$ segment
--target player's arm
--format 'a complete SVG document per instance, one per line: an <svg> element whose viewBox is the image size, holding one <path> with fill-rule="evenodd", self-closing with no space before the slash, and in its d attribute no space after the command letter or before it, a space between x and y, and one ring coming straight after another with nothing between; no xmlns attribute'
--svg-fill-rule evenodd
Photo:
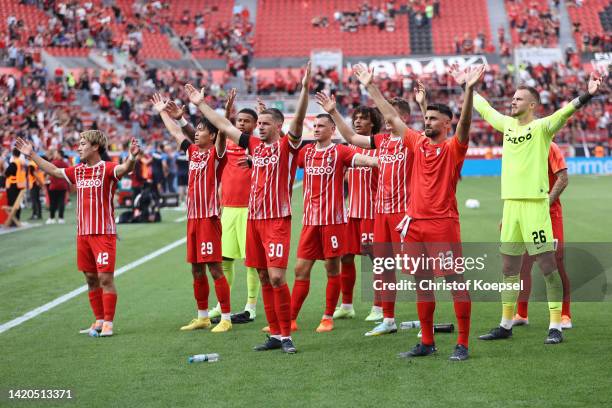
<svg viewBox="0 0 612 408"><path fill-rule="evenodd" d="M194 141L195 135L195 129L189 121L185 119L184 114L185 110L185 106L179 108L174 101L171 100L167 102L165 110L167 111L171 118L175 120L179 125L183 133L192 141Z"/></svg>
<svg viewBox="0 0 612 408"><path fill-rule="evenodd" d="M372 144L372 138L369 136L362 135L355 133L342 117L336 108L336 101L334 96L330 97L320 91L316 96L317 103L329 114L331 115L338 130L343 137L349 144L360 147L369 149L374 147Z"/></svg>
<svg viewBox="0 0 612 408"><path fill-rule="evenodd" d="M19 137L16 139L15 148L18 150L27 158L34 161L39 167L45 173L55 177L62 178L64 177L62 170L46 160L41 157L35 152L33 147L31 143Z"/></svg>
<svg viewBox="0 0 612 408"><path fill-rule="evenodd" d="M200 111L218 130L225 133L225 136L237 144L240 144L240 138L243 133L239 130L226 118L217 113L204 102L204 90L198 91L190 84L185 85L185 90L191 102L192 103L197 106Z"/></svg>
<svg viewBox="0 0 612 408"><path fill-rule="evenodd" d="M359 81L365 88L374 101L376 105L383 115L385 121L391 125L392 133L397 136L404 136L408 127L402 120L400 116L393 106L387 101L378 88L373 82L374 72L359 63L353 68L354 74Z"/></svg>
<svg viewBox="0 0 612 408"><path fill-rule="evenodd" d="M306 66L304 76L302 80L302 88L299 97L295 116L294 117L290 124L288 136L291 142L294 144L298 143L302 139L303 124L308 105L309 90L309 86L311 78L311 62L309 61Z"/></svg>
<svg viewBox="0 0 612 408"><path fill-rule="evenodd" d="M599 90L601 87L603 82L604 76L599 76L593 71L590 76L586 93L573 100L551 115L545 118L543 118L545 131L549 137L553 137L565 124L574 112L587 104Z"/></svg>
<svg viewBox="0 0 612 408"><path fill-rule="evenodd" d="M227 137L223 131L219 130L217 134L216 139L215 145L218 157L224 157L226 150L226 143ZM236 89L232 88L228 94L228 99L225 105L225 118L230 120L234 102L236 95Z"/></svg>
<svg viewBox="0 0 612 408"><path fill-rule="evenodd" d="M549 194L549 202L552 203L558 199L569 183L568 173L567 169L563 169L555 173L556 178L555 182Z"/></svg>
<svg viewBox="0 0 612 408"><path fill-rule="evenodd" d="M379 158L361 154L357 153L359 154L355 154L353 158L352 167L369 167L373 168L378 167L378 159Z"/></svg>
<svg viewBox="0 0 612 408"><path fill-rule="evenodd" d="M138 142L136 138L132 138L130 143L129 154L127 160L123 163L115 167L115 176L119 179L128 174L132 172L135 166L136 162L136 158L140 151L140 147Z"/></svg>
<svg viewBox="0 0 612 408"><path fill-rule="evenodd" d="M158 92L151 97L150 102L154 109L160 116L166 128L170 134L176 141L179 146L181 145L184 140L186 140L186 137L183 133L180 126L170 115L167 109L169 102L162 97Z"/></svg>
<svg viewBox="0 0 612 408"><path fill-rule="evenodd" d="M505 123L508 117L498 112L480 95L476 92L474 92L473 102L473 106L483 119L499 132L503 132ZM449 69L449 73L460 86L464 87L469 69L470 68L460 69L457 64L453 64Z"/></svg>
<svg viewBox="0 0 612 408"><path fill-rule="evenodd" d="M416 101L423 116L423 119L425 119L427 108L427 100L426 89L423 83L419 80L417 80L417 84L415 92L415 101Z"/></svg>
<svg viewBox="0 0 612 408"><path fill-rule="evenodd" d="M465 145L469 140L469 133L471 124L474 94L474 87L481 79L484 73L484 65L470 69L466 79L466 83L463 103L461 112L456 131L457 138L461 144Z"/></svg>

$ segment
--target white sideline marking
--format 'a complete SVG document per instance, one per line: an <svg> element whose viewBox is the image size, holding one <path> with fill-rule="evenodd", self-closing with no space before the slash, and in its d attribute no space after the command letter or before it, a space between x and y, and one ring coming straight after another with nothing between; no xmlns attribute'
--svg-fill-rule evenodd
<svg viewBox="0 0 612 408"><path fill-rule="evenodd" d="M68 301L88 290L88 286L84 285L47 303L37 308L30 311L19 317L0 325L0 334L27 321ZM169 251L174 248L181 245L186 242L186 236L147 255L122 267L115 272L114 276L118 276ZM303 180L294 183L293 190L302 186ZM175 220L175 222L181 222L187 219L186 215Z"/></svg>
<svg viewBox="0 0 612 408"><path fill-rule="evenodd" d="M66 302L87 291L89 286L84 285L47 303L30 311L19 317L0 325L0 334L29 320ZM147 262L185 243L187 238L182 238L177 240L126 265L117 270L114 275L118 276Z"/></svg>
<svg viewBox="0 0 612 408"><path fill-rule="evenodd" d="M22 223L22 227L18 227L0 228L0 235L3 235L12 233L26 230L37 227L39 227L43 224L38 223L34 224L30 224L23 222Z"/></svg>

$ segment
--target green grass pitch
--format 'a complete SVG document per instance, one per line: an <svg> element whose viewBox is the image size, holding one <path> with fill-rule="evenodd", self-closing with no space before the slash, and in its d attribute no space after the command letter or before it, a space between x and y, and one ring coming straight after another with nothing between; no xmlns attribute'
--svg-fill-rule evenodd
<svg viewBox="0 0 612 408"><path fill-rule="evenodd" d="M337 322L335 331L321 335L313 332L323 312L326 281L321 263L313 270L311 291L299 317L300 330L294 336L299 353L290 357L278 351L257 353L250 350L265 338L259 329L266 324L260 296L257 321L246 325L236 325L231 333L216 335L207 331L179 332L178 328L195 316L190 269L185 260L183 245L116 278L119 295L114 338L94 339L76 333L92 321L86 293L0 335L0 406L174 407L301 406L352 407L356 406L489 407L543 407L610 406L612 381L610 376L612 304L608 303L577 303L572 305L575 328L565 332L566 342L558 346L543 345L549 315L544 303L531 305L530 326L516 328L512 340L489 343L479 342L476 337L497 324L500 316L500 303L475 303L472 310L471 359L460 364L447 361L454 345L455 334L439 334L436 338L439 351L434 357L410 361L396 359L396 354L417 344L416 331L401 331L397 334L369 339L362 335L373 326L363 320L371 305L356 295L357 319ZM4 323L84 284L84 278L76 271L74 209L67 209L68 224L45 226L0 236L0 323ZM563 197L566 241L611 242L612 177L571 177L569 186ZM478 242L497 242L501 208L498 178L468 178L461 181L458 188L463 240ZM164 210L164 222L157 225L119 225L117 268L185 236L185 223L173 221L184 213ZM60 401L12 402L6 399L8 389L72 389L74 398L70 403ZM287 276L291 286L302 212L301 189L296 189L293 201L294 208L291 257ZM232 297L234 311L241 309L246 299L244 267L238 266ZM189 354L218 352L222 357L218 363L187 364ZM396 314L398 321L417 320L413 303L398 303ZM437 305L436 321L455 322L451 302ZM466 210L463 204L467 198L478 198L482 206L477 210ZM211 284L211 305L215 302Z"/></svg>

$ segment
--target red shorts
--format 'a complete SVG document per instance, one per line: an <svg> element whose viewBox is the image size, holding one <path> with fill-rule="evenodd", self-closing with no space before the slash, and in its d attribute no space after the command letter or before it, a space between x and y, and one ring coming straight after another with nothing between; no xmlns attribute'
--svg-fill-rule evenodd
<svg viewBox="0 0 612 408"><path fill-rule="evenodd" d="M374 241L374 220L372 219L349 218L346 227L346 254L360 255L361 254L365 255L368 253L362 251L362 245L372 244Z"/></svg>
<svg viewBox="0 0 612 408"><path fill-rule="evenodd" d="M277 218L258 220L247 219L247 230L246 253L245 266L260 269L265 269L272 267L287 269L291 236L291 216L282 218Z"/></svg>
<svg viewBox="0 0 612 408"><path fill-rule="evenodd" d="M115 269L116 251L116 235L112 234L102 234L98 235L77 235L77 265L79 270L83 272L114 273Z"/></svg>
<svg viewBox="0 0 612 408"><path fill-rule="evenodd" d="M194 264L199 263L210 263L222 261L221 237L222 232L221 223L218 217L206 218L188 219L187 226L187 254L186 258L187 262Z"/></svg>
<svg viewBox="0 0 612 408"><path fill-rule="evenodd" d="M304 225L301 232L297 253L298 258L309 260L321 260L339 257L345 254L345 242L346 224L333 224L331 225Z"/></svg>
<svg viewBox="0 0 612 408"><path fill-rule="evenodd" d="M429 258L427 266L416 271L403 271L407 273L412 273L420 275L429 275L433 272L434 276L446 276L466 272L461 265L456 260L462 257L462 250L459 220L454 218L443 218L439 219L427 219L411 220L408 229L405 239L404 249L404 253L412 257L419 257L423 256ZM452 258L452 263L448 260Z"/></svg>

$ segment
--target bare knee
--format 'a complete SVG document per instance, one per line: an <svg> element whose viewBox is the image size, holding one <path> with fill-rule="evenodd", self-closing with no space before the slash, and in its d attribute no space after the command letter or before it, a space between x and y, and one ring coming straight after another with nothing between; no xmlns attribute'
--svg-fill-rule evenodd
<svg viewBox="0 0 612 408"><path fill-rule="evenodd" d="M102 273L98 275L98 278L101 286L105 292L115 292L116 290L114 284L114 277L112 273Z"/></svg>
<svg viewBox="0 0 612 408"><path fill-rule="evenodd" d="M325 268L328 276L337 276L339 273L339 264L340 259L338 258L333 258L329 259L325 259Z"/></svg>
<svg viewBox="0 0 612 408"><path fill-rule="evenodd" d="M209 265L208 263L208 268L213 279L216 280L224 276L222 268L221 263L210 263Z"/></svg>
<svg viewBox="0 0 612 408"><path fill-rule="evenodd" d="M502 255L502 271L505 276L512 276L519 275L521 267L522 261L522 256Z"/></svg>
<svg viewBox="0 0 612 408"><path fill-rule="evenodd" d="M355 255L351 254L347 254L343 256L342 255L341 262L343 264L354 264L354 261Z"/></svg>
<svg viewBox="0 0 612 408"><path fill-rule="evenodd" d="M310 278L310 274L312 267L312 262L306 260L300 259L298 259L295 266L295 276L296 280L309 280Z"/></svg>
<svg viewBox="0 0 612 408"><path fill-rule="evenodd" d="M89 290L98 289L100 286L100 281L96 272L90 273L91 272L86 272L84 273Z"/></svg>
<svg viewBox="0 0 612 408"><path fill-rule="evenodd" d="M537 257L537 262L539 267L543 274L547 276L553 272L557 269L557 265L555 256L554 252L549 252L542 254Z"/></svg>
<svg viewBox="0 0 612 408"><path fill-rule="evenodd" d="M201 279L205 271L204 272L204 268L203 264L193 263L192 266L192 274L194 279Z"/></svg>

